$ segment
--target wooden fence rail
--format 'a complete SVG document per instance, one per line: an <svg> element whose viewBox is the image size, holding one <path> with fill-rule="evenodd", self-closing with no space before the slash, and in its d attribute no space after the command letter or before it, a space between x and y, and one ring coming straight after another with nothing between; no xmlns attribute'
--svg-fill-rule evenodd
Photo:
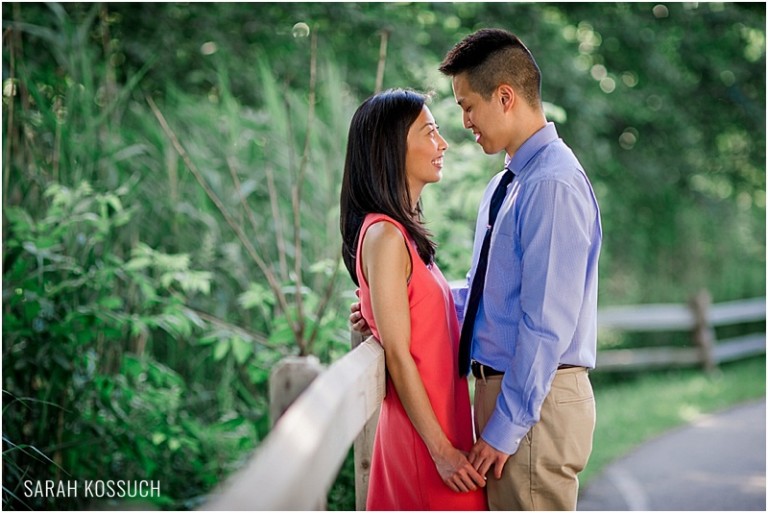
<svg viewBox="0 0 768 513"><path fill-rule="evenodd" d="M261 444L249 463L212 496L202 510L311 510L324 509L325 498L351 446L368 421L378 410L384 395L384 361L383 348L373 339L369 339L332 365L328 370L317 377L275 424L274 428Z"/></svg>
<svg viewBox="0 0 768 513"><path fill-rule="evenodd" d="M352 444L355 448L356 509L364 509L371 453L379 406L384 396L384 353L380 345L372 338L362 343L324 371L317 370L317 362L307 358L308 371L298 371L299 361L292 361L274 370L270 383L272 400L281 403L275 410L278 415L307 382L311 382L275 424L273 429L246 466L225 482L200 509L207 510L324 510L326 496ZM720 342L715 341L714 326L766 320L766 298L759 298L711 305L705 292L696 296L689 305L650 305L603 308L598 313L599 328L629 331L656 331L679 330L690 331L698 347L692 348L644 348L628 350L598 351L597 370L610 370L679 365L700 365L709 370L718 363L765 352L765 331ZM289 394L288 401L283 397L282 390Z"/></svg>
<svg viewBox="0 0 768 513"><path fill-rule="evenodd" d="M635 331L639 332L684 331L690 332L694 343L693 347L654 347L598 351L596 371L618 371L694 365L701 365L706 371L712 371L720 363L765 353L766 348L765 331L719 341L715 337L714 327L766 320L766 297L727 302L711 305L709 295L705 290L692 298L689 304L651 304L601 308L598 313L598 326L600 330Z"/></svg>

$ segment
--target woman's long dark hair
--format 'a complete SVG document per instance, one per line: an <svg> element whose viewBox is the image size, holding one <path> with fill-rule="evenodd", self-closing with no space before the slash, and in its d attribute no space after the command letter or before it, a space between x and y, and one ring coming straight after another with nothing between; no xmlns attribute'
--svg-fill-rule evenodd
<svg viewBox="0 0 768 513"><path fill-rule="evenodd" d="M430 239L431 235L422 224L420 200L415 211L412 211L407 177L405 169L408 131L419 115L426 101L426 96L416 92L400 89L393 89L377 94L364 101L354 114L350 125L340 201L340 224L342 239L342 254L345 265L353 281L359 286L356 274L356 256L359 231L367 213L386 214L402 224L413 239L420 257L427 265L433 261L436 246Z"/></svg>

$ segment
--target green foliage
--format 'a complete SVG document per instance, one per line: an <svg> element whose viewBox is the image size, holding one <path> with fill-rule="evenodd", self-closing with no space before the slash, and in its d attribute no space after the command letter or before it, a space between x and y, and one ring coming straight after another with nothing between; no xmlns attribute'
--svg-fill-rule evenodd
<svg viewBox="0 0 768 513"><path fill-rule="evenodd" d="M338 162L345 143L332 135L343 130L352 97L332 94L342 78L331 63L320 62L318 120L307 119L308 99L298 92L288 92L264 64L249 77L273 92L264 110L244 105L230 93L226 67L220 70L217 87L202 101L173 87L160 94L163 110L171 108L170 124L182 133L185 156L147 107L146 99L135 88L149 65L123 82L117 80L118 41L107 37L113 19L104 7L58 6L13 6L16 22L8 51L21 62L21 35L40 58L25 59L4 86L4 110L10 129L5 133L4 204L4 504L14 507L83 508L85 501L29 500L18 495L23 479L91 478L162 479L163 495L153 507L188 508L238 465L267 430L266 384L271 366L299 345L329 361L346 352L348 336L333 285L339 276L336 216ZM228 214L248 235L267 267L257 269L247 249L221 217ZM40 42L66 44L67 53L36 45ZM313 168L300 173L297 165L311 153ZM202 181L197 184L190 171L199 161ZM277 277L274 283L264 283L265 271ZM287 120L275 131L270 119ZM46 8L56 21L46 27ZM223 211L213 207L215 197L222 199Z"/></svg>
<svg viewBox="0 0 768 513"><path fill-rule="evenodd" d="M20 207L9 208L4 280L3 369L4 491L4 506L52 509L63 505L38 498L16 499L23 479L100 479L104 476L161 481L168 494L157 498L157 507L178 506L174 500L189 500L207 491L219 480L236 456L251 447L255 439L254 426L235 414L212 423L193 416L186 383L180 375L146 354L147 339L160 330L177 340L189 339L203 324L184 306L195 293L208 293L211 278L205 273L191 269L188 255L170 255L138 243L129 261L121 259L119 248L111 244L116 234L131 220L130 212L123 208L122 191L98 193L85 181L73 190L55 183L42 194L51 204L38 220ZM80 508L85 504L73 498L68 507Z"/></svg>
<svg viewBox="0 0 768 513"><path fill-rule="evenodd" d="M585 70L579 86L592 93L582 99L567 90L568 83L550 90L570 116L562 134L572 144L596 183L601 203L607 245L601 268L601 294L610 304L658 301L684 301L699 288L710 288L717 301L764 294L765 268L765 130L765 73L764 8L752 9L744 5L673 4L656 8L647 4L624 5L598 11L577 3L563 9L568 19L574 20L565 36L579 51L574 53L573 66Z"/></svg>
<svg viewBox="0 0 768 513"><path fill-rule="evenodd" d="M327 501L328 511L352 511L356 510L355 481L354 452L351 449L344 461L336 479L328 493Z"/></svg>

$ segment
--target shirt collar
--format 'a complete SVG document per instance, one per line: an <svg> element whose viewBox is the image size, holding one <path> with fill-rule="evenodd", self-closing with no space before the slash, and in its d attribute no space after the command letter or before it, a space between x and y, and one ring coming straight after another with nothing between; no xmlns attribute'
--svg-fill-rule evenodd
<svg viewBox="0 0 768 513"><path fill-rule="evenodd" d="M553 122L549 122L525 141L515 153L513 157L506 155L505 164L505 168L511 171L518 176L532 158L545 146L558 139L558 134Z"/></svg>

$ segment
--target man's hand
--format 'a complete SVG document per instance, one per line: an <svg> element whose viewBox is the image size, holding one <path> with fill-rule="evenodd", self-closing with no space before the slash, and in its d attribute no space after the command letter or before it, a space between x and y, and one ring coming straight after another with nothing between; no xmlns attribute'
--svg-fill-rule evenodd
<svg viewBox="0 0 768 513"><path fill-rule="evenodd" d="M351 305L351 313L349 317L349 321L351 325L352 330L359 332L362 336L364 340L372 335L370 328L360 312L360 302L356 302Z"/></svg>
<svg viewBox="0 0 768 513"><path fill-rule="evenodd" d="M496 479L501 479L503 468L510 455L497 450L490 445L481 438L479 438L470 452L468 457L469 461L481 475L485 476L493 465Z"/></svg>

